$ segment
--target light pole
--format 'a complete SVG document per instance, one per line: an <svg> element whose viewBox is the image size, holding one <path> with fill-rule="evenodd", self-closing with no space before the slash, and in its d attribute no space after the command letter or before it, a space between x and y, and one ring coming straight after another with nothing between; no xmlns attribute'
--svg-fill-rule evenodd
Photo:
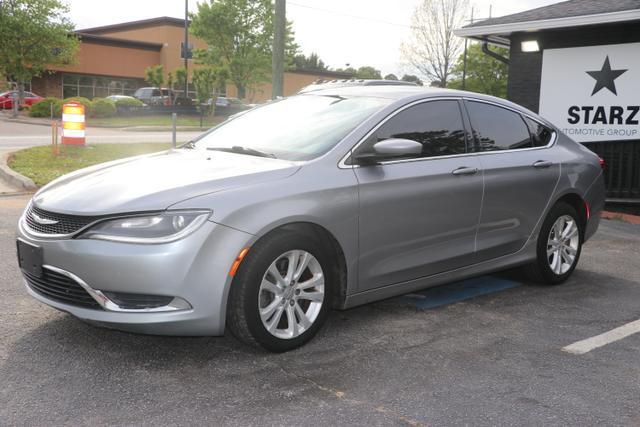
<svg viewBox="0 0 640 427"><path fill-rule="evenodd" d="M184 97L188 99L188 75L189 77L188 68L188 56L189 52L188 37L188 23L189 25L188 16L188 0L185 0L185 9L184 32L184 46L183 50L184 60L185 75L184 90Z"/></svg>
<svg viewBox="0 0 640 427"><path fill-rule="evenodd" d="M286 25L286 0L275 0L275 7L274 32L272 60L272 99L283 96L284 74L285 39Z"/></svg>

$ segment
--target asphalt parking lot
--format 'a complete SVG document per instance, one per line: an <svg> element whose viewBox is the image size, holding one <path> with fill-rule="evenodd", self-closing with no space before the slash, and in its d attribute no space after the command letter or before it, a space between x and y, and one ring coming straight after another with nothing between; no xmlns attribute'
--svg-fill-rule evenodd
<svg viewBox="0 0 640 427"><path fill-rule="evenodd" d="M327 325L311 343L297 351L275 355L248 349L230 338L170 338L135 335L93 327L39 303L27 296L15 259L14 228L27 197L0 197L0 289L3 303L0 318L0 425L464 425L640 425L640 334L631 335L578 356L562 350L566 346L640 319L640 226L604 220L597 235L585 246L578 270L564 286L549 288L526 283L510 272L332 314Z"/></svg>

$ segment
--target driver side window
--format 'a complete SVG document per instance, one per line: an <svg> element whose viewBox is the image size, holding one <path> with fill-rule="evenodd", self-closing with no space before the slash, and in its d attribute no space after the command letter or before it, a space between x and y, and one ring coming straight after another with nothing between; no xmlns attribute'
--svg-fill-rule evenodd
<svg viewBox="0 0 640 427"><path fill-rule="evenodd" d="M440 100L426 102L410 107L395 115L374 132L361 146L358 150L358 154L373 154L373 145L378 142L393 138L409 139L422 144L422 152L418 157L422 158L462 154L466 153L465 131L459 106L458 100Z"/></svg>

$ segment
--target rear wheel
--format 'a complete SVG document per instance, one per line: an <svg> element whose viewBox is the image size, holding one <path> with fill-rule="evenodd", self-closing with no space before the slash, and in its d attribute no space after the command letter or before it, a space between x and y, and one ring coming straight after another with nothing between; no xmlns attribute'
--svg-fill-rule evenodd
<svg viewBox="0 0 640 427"><path fill-rule="evenodd" d="M232 286L227 314L227 323L234 336L248 344L261 346L271 351L280 352L290 350L306 343L315 335L326 319L330 308L329 297L332 277L326 275L330 271L327 257L321 245L310 237L288 232L284 232L265 237L256 244L242 262Z"/></svg>
<svg viewBox="0 0 640 427"><path fill-rule="evenodd" d="M550 211L541 228L537 244L537 260L524 268L528 276L536 282L549 285L556 285L562 283L568 279L576 267L580 257L583 240L583 225L575 209L567 203L559 202Z"/></svg>

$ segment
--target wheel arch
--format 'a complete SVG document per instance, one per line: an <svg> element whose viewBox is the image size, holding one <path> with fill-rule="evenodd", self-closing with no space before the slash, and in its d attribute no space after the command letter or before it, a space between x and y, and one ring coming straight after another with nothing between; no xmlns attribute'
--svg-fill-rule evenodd
<svg viewBox="0 0 640 427"><path fill-rule="evenodd" d="M583 233L586 228L589 213L585 199L576 191L570 191L563 194L557 198L553 206L560 202L566 203L573 207L579 215L582 227L581 228Z"/></svg>
<svg viewBox="0 0 640 427"><path fill-rule="evenodd" d="M346 257L342 246L334 234L325 227L314 222L306 221L293 221L275 226L259 234L251 246L273 234L284 231L288 231L311 237L317 240L327 252L331 258L337 261L331 265L334 274L338 279L338 285L332 288L331 303L332 308L343 308L346 299L348 284L348 270Z"/></svg>

